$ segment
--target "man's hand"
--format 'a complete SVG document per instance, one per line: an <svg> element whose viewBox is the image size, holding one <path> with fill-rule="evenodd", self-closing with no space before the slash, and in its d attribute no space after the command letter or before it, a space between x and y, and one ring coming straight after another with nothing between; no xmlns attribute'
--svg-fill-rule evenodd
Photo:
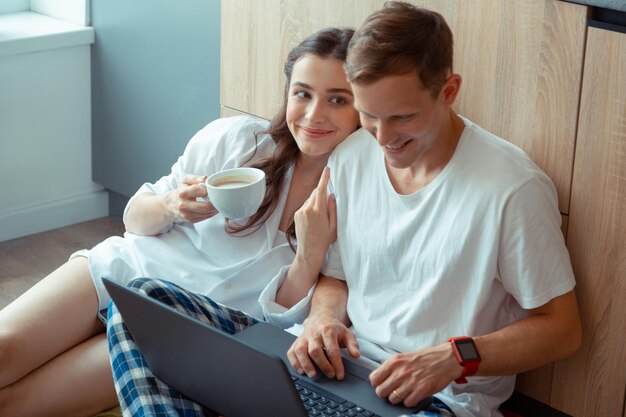
<svg viewBox="0 0 626 417"><path fill-rule="evenodd" d="M403 403L407 407L414 407L419 401L440 391L461 375L462 369L455 358L449 342L440 345L412 352L396 354L385 362L377 369L370 374L370 381L374 387L377 395L382 398L387 398L393 404Z"/></svg>
<svg viewBox="0 0 626 417"><path fill-rule="evenodd" d="M291 364L297 372L301 374L305 373L310 377L316 377L315 363L328 378L336 378L341 381L345 376L345 372L341 356L340 348L345 347L353 358L358 358L360 354L356 338L346 325L336 318L326 314L321 313L309 316L304 323L304 332L292 345L287 354Z"/></svg>

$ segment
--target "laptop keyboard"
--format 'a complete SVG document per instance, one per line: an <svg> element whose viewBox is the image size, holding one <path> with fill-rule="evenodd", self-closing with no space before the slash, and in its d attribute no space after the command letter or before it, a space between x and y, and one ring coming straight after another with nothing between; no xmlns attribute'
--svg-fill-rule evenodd
<svg viewBox="0 0 626 417"><path fill-rule="evenodd" d="M296 388L304 405L309 417L380 417L370 411L363 408L319 387L313 386L298 378L291 376Z"/></svg>

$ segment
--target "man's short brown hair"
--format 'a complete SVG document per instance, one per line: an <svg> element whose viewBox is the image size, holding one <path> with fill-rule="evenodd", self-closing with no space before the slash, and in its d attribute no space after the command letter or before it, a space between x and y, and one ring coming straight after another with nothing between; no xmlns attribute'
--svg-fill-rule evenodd
<svg viewBox="0 0 626 417"><path fill-rule="evenodd" d="M438 13L403 2L393 1L386 3L384 7L370 15L354 35L350 43L346 66L347 77L350 82L361 85L367 85L377 81L386 76L401 75L416 71L424 87L429 89L434 98L438 95L453 65L453 35L444 18Z"/></svg>

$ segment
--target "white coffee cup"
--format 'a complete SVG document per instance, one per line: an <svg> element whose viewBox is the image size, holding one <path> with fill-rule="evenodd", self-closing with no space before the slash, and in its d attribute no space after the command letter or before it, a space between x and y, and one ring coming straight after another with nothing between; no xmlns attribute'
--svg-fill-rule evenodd
<svg viewBox="0 0 626 417"><path fill-rule="evenodd" d="M262 202L265 195L265 172L259 169L248 167L241 167L221 171L208 177L204 184L205 188L207 189L208 199L218 211L228 218L233 219L239 219L249 217L256 213Z"/></svg>

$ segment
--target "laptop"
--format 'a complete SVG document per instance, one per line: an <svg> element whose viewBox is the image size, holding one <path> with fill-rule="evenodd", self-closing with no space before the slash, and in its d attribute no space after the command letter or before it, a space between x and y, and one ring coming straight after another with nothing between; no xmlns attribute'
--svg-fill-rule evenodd
<svg viewBox="0 0 626 417"><path fill-rule="evenodd" d="M226 417L306 417L310 416L393 417L411 413L428 406L431 401L429 397L413 409L396 406L376 396L368 378L370 370L354 362L344 360L346 371L344 381L326 378L320 371L315 379L300 375L290 366L286 353L296 337L275 326L262 322L233 335L225 333L149 297L134 289L104 278L104 284L115 303L137 345L155 376L196 402Z"/></svg>

